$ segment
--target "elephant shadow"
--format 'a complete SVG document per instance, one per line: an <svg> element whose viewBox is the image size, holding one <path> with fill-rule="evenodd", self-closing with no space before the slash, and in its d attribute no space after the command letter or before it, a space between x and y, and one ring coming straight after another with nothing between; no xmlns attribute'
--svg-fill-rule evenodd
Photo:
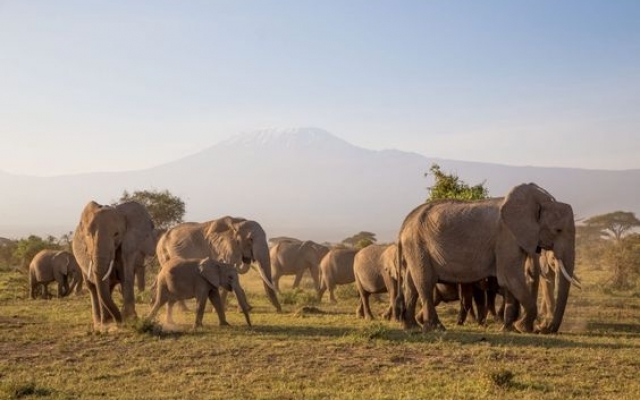
<svg viewBox="0 0 640 400"><path fill-rule="evenodd" d="M443 332L432 332L425 334L418 330L408 331L401 331L389 333L389 340L397 340L411 342L427 342L440 341L467 345L483 343L493 347L524 347L580 349L588 348L611 349L626 348L636 350L640 349L640 346L634 344L604 343L586 342L580 339L589 336L611 337L607 332L597 333L579 333L565 332L555 335L529 334L505 333L496 331L492 332L447 331Z"/></svg>

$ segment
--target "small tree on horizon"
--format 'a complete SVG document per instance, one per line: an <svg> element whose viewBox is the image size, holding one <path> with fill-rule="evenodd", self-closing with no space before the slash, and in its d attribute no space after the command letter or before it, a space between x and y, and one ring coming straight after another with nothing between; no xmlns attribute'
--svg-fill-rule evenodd
<svg viewBox="0 0 640 400"><path fill-rule="evenodd" d="M447 199L470 200L474 200L487 198L489 194L484 182L473 186L469 185L460 179L456 174L443 172L438 164L433 163L428 172L424 174L426 176L433 175L435 180L433 186L428 187L429 195L425 202Z"/></svg>
<svg viewBox="0 0 640 400"><path fill-rule="evenodd" d="M174 225L183 222L185 211L185 204L183 200L166 190L161 191L155 190L138 190L131 193L125 190L117 203L129 201L136 201L145 206L149 213L156 229L168 229Z"/></svg>

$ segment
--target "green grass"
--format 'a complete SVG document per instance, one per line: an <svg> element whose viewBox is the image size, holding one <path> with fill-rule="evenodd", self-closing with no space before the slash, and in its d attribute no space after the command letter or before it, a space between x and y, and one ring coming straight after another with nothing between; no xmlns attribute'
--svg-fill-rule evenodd
<svg viewBox="0 0 640 400"><path fill-rule="evenodd" d="M92 332L89 294L49 300L29 300L26 296L26 282L17 272L0 272L0 399L219 399L414 399L418 398L463 399L517 398L522 399L640 399L640 298L607 295L591 290L573 291L560 335L504 334L494 322L485 328L471 323L461 327L455 325L456 305L441 305L438 311L448 331L425 334L402 330L398 324L380 319L365 321L355 317L357 301L348 288L338 292L338 304L328 304L327 295L321 303L311 303L314 293L309 290L287 293L291 283L283 279L283 311L278 315L264 296L260 280L253 272L241 278L251 304L253 329L247 327L233 300L226 311L231 327L219 327L214 313L208 307L202 330L192 331L194 303L190 301L188 313L175 310L175 328L140 321L106 332ZM143 316L150 310L146 295L138 297L137 312ZM388 304L384 295L381 302L372 301L373 313L381 314Z"/></svg>

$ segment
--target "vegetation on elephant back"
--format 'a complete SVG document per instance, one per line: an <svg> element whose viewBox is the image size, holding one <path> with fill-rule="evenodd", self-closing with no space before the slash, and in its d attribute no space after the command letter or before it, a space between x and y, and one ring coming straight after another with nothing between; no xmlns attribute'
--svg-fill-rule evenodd
<svg viewBox="0 0 640 400"><path fill-rule="evenodd" d="M443 172L441 167L435 163L431 165L429 172L425 173L425 177L432 175L434 179L434 184L428 188L429 194L427 202L446 199L469 200L475 200L487 198L489 194L484 182L471 186L459 178L456 174Z"/></svg>

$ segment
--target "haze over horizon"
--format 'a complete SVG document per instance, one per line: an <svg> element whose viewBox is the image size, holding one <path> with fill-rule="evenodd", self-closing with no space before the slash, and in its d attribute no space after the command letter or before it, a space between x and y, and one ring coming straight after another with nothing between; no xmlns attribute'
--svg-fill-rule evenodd
<svg viewBox="0 0 640 400"><path fill-rule="evenodd" d="M499 2L389 2L291 1L182 3L159 1L89 3L69 0L52 3L40 0L24 2L10 0L0 3L0 139L0 171L39 177L102 171L128 171L154 167L201 151L238 134L268 127L319 127L357 146L373 150L392 149L415 152L428 157L509 165L617 170L640 169L640 25L640 3L595 1L560 3L551 1Z"/></svg>

